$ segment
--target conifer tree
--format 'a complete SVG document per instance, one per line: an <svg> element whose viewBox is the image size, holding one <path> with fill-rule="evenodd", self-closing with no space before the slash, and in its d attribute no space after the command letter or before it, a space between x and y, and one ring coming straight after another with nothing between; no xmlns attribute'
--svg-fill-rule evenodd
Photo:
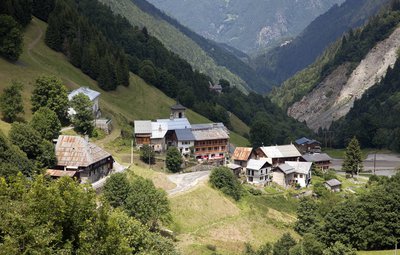
<svg viewBox="0 0 400 255"><path fill-rule="evenodd" d="M349 143L346 149L344 163L343 161L342 169L352 176L362 171L363 168L361 151L359 143L356 137L353 137Z"/></svg>

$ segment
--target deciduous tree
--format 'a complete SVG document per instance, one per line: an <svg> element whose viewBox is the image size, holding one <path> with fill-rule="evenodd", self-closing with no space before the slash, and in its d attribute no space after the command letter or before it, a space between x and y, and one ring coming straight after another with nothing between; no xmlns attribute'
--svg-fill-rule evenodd
<svg viewBox="0 0 400 255"><path fill-rule="evenodd" d="M35 112L42 107L47 107L56 113L60 121L62 122L66 120L67 116L68 104L69 106L67 91L61 80L53 76L41 76L36 79L31 99L32 103L32 111Z"/></svg>
<svg viewBox="0 0 400 255"><path fill-rule="evenodd" d="M289 255L289 253L290 249L296 245L296 241L293 238L289 233L285 233L274 245L273 252L274 255Z"/></svg>
<svg viewBox="0 0 400 255"><path fill-rule="evenodd" d="M125 173L118 173L111 175L107 180L104 186L103 194L112 207L119 207L124 205L129 194L130 194L131 190L130 184Z"/></svg>
<svg viewBox="0 0 400 255"><path fill-rule="evenodd" d="M168 170L175 173L180 171L182 162L183 162L181 153L179 151L176 147L170 147L169 149L168 147L166 158L166 166Z"/></svg>
<svg viewBox="0 0 400 255"><path fill-rule="evenodd" d="M154 184L149 180L139 177L138 177L131 183L131 189L129 195L126 200L124 207L128 214L134 217L147 226L152 229L157 228L160 222L168 222L171 218L170 214L170 210L169 203L165 191L155 188Z"/></svg>
<svg viewBox="0 0 400 255"><path fill-rule="evenodd" d="M76 131L91 136L94 129L94 116L92 110L93 105L89 98L85 95L81 93L80 93L73 97L73 98L70 103L71 107L75 110L76 114L72 116L72 124L73 124Z"/></svg>
<svg viewBox="0 0 400 255"><path fill-rule="evenodd" d="M60 133L61 127L61 123L57 116L57 114L53 111L46 107L42 107L37 111L34 114L30 123L33 128L40 133L43 138L50 141L53 139L57 138Z"/></svg>
<svg viewBox="0 0 400 255"><path fill-rule="evenodd" d="M227 195L230 196L236 200L240 200L242 193L242 188L237 178L234 174L229 168L223 167L219 167L212 170L209 181L212 186L212 187L216 188L220 190Z"/></svg>
<svg viewBox="0 0 400 255"><path fill-rule="evenodd" d="M155 154L153 148L148 145L143 145L140 152L140 157L142 161L148 164L153 164L155 160Z"/></svg>
<svg viewBox="0 0 400 255"><path fill-rule="evenodd" d="M0 97L0 106L1 110L4 120L10 122L14 122L18 117L18 115L24 112L23 104L22 99L22 95L21 93L23 86L21 83L15 81L14 80L10 86L4 89L3 93Z"/></svg>

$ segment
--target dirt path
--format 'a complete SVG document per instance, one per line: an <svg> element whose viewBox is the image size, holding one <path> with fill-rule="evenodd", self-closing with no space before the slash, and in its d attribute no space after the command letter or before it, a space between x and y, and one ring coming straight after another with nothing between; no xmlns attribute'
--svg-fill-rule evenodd
<svg viewBox="0 0 400 255"><path fill-rule="evenodd" d="M170 196L185 192L195 187L203 181L207 179L210 173L210 171L203 171L201 172L197 172L181 174L169 175L168 178L170 181L176 184L175 188L171 190L166 191Z"/></svg>

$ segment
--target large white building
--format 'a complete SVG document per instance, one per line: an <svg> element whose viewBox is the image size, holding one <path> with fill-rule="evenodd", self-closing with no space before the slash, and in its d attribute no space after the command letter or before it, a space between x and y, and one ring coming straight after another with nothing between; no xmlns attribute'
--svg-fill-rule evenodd
<svg viewBox="0 0 400 255"><path fill-rule="evenodd" d="M271 170L271 160L266 158L262 158L264 159L251 159L247 162L247 166L246 171L247 182L254 184L264 184L268 182L269 180L269 173Z"/></svg>

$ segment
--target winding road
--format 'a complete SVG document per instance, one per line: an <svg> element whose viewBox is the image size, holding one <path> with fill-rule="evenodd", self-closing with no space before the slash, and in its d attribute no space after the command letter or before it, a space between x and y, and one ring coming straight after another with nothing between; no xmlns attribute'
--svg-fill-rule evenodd
<svg viewBox="0 0 400 255"><path fill-rule="evenodd" d="M175 188L171 190L166 191L170 196L185 192L193 188L199 184L201 182L207 179L210 173L210 171L200 171L202 172L198 172L186 173L182 174L168 175L168 179L172 182L176 184Z"/></svg>

